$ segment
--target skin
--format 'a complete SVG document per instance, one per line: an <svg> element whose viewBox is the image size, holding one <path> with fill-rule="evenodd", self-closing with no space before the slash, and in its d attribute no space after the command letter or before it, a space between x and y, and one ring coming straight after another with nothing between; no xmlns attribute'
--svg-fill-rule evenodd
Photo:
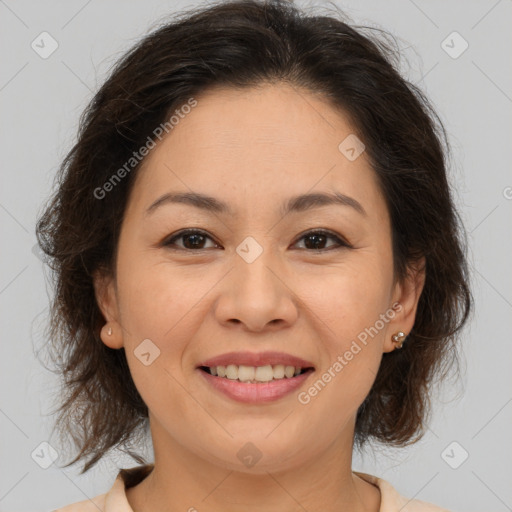
<svg viewBox="0 0 512 512"><path fill-rule="evenodd" d="M282 83L241 90L214 88L197 98L199 104L148 154L134 184L121 229L115 277L98 273L95 278L96 297L107 322L100 335L109 348L125 348L132 377L148 408L156 467L146 479L126 492L133 511L185 511L195 507L199 512L260 511L379 511L380 490L352 473L351 466L356 411L370 390L384 353L395 349L391 336L398 331L410 332L425 277L413 268L403 282L394 280L390 220L384 199L365 154L350 162L337 147L353 130L345 116L319 97ZM211 389L195 368L201 361L231 351L284 351L314 363L315 372L299 391L307 390L349 347L358 334L374 324L397 301L402 307L352 360L307 404L299 403L296 391L274 402L259 405L238 403ZM282 216L277 208L288 198L300 193L338 191L357 200L365 208L366 216L349 206L331 205ZM201 192L227 202L236 215L215 214L182 204L166 204L147 216L146 209L164 192ZM339 247L335 239L325 238L319 254L303 235L322 227L349 241L352 247ZM190 237L176 239L174 250L162 243L183 228L197 228L209 233L200 249L194 249ZM247 263L235 250L248 235L254 238L264 251L253 263ZM160 355L147 367L133 354L138 345L148 337L160 349ZM237 452L250 441L263 456L249 469L238 459Z"/></svg>

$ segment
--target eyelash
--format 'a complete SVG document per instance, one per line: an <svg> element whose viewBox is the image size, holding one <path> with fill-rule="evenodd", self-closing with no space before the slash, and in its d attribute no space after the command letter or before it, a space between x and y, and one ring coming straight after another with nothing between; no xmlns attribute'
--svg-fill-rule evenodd
<svg viewBox="0 0 512 512"><path fill-rule="evenodd" d="M314 230L311 230L301 235L298 241L302 240L308 236L313 235L322 235L337 241L338 247L323 249L301 249L309 252L318 253L323 253L330 250L352 248L352 246L344 239L330 231L322 229L318 229ZM196 252L208 250L211 248L190 249L179 247L173 247L175 241L188 235L197 234L202 235L213 241L213 238L204 231L197 229L186 229L165 240L162 245L173 250L181 251Z"/></svg>

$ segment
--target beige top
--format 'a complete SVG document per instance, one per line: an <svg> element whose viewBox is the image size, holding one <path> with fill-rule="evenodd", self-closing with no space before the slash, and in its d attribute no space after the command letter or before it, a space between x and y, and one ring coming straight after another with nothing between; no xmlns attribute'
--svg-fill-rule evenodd
<svg viewBox="0 0 512 512"><path fill-rule="evenodd" d="M109 491L94 498L74 503L58 509L52 512L134 512L127 499L125 489L136 485L148 475L153 468L153 463L128 469L121 469L113 485ZM420 500L410 500L400 495L390 483L377 477L364 473L354 472L356 475L379 488L381 495L380 512L449 512L448 510Z"/></svg>

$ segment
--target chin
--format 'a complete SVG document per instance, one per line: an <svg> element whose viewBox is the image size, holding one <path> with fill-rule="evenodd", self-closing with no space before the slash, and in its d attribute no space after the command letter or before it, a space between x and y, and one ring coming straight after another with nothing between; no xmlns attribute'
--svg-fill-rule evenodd
<svg viewBox="0 0 512 512"><path fill-rule="evenodd" d="M208 452L204 451L202 456L211 462L228 470L251 474L263 474L285 471L302 465L307 462L307 452L303 441L292 439L285 429L280 436L276 430L266 429L259 431L254 431L254 427L247 435L234 435L233 438L226 436L224 438L225 442L221 445L217 443L208 444ZM273 429L280 423L274 422Z"/></svg>

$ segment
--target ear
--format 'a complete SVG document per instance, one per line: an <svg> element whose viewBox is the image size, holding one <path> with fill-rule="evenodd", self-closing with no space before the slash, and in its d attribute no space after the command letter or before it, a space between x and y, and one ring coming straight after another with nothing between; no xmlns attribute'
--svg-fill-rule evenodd
<svg viewBox="0 0 512 512"><path fill-rule="evenodd" d="M106 324L102 328L100 332L101 339L104 344L113 349L118 349L123 347L123 334L119 318L119 311L115 283L115 279L110 272L102 270L98 270L94 272L93 279L96 300L103 315L106 320Z"/></svg>
<svg viewBox="0 0 512 512"><path fill-rule="evenodd" d="M384 341L383 352L390 352L397 349L391 338L395 333L401 331L408 335L414 326L418 303L425 283L425 268L426 262L424 257L408 266L406 276L400 281L395 284L392 303L395 314L394 318L389 322L385 340Z"/></svg>

